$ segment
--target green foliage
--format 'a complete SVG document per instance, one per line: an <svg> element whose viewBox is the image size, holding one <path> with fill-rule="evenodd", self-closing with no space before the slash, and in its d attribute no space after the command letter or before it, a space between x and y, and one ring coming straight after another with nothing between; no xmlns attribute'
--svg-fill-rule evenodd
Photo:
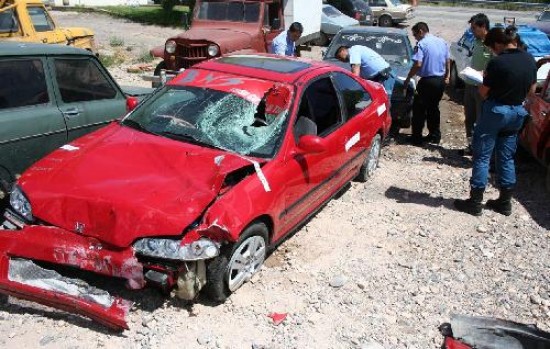
<svg viewBox="0 0 550 349"><path fill-rule="evenodd" d="M99 55L99 59L104 66L106 67L110 67L124 63L125 59L124 54L123 56L120 52L116 52L112 55Z"/></svg>
<svg viewBox="0 0 550 349"><path fill-rule="evenodd" d="M114 36L112 37L111 37L109 42L111 47L119 47L124 45L124 39L120 37Z"/></svg>
<svg viewBox="0 0 550 349"><path fill-rule="evenodd" d="M183 23L183 19L190 9L185 6L175 6L172 11L164 11L161 6L156 5L157 6L111 6L102 8L103 11L112 16L127 19L133 22L148 24L158 25L162 26L181 27Z"/></svg>
<svg viewBox="0 0 550 349"><path fill-rule="evenodd" d="M154 59L154 58L150 53L149 51L145 50L141 52L141 54L137 57L136 61L139 63L149 63L153 61Z"/></svg>
<svg viewBox="0 0 550 349"><path fill-rule="evenodd" d="M173 9L179 2L178 0L162 0L161 3L161 5L164 11L172 11Z"/></svg>

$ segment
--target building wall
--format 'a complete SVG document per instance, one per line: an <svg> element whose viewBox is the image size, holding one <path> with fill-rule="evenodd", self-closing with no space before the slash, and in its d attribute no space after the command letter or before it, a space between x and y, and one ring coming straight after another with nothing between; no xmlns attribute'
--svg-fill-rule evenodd
<svg viewBox="0 0 550 349"><path fill-rule="evenodd" d="M55 6L84 6L88 7L95 6L106 6L131 5L135 6L140 5L144 5L148 4L148 0L54 0Z"/></svg>

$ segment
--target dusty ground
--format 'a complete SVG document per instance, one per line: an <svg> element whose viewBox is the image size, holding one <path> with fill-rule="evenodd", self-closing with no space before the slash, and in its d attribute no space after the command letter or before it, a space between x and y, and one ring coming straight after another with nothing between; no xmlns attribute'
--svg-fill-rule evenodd
<svg viewBox="0 0 550 349"><path fill-rule="evenodd" d="M464 196L468 185L470 159L461 157L457 150L463 146L462 107L455 102L460 96L445 96L442 104L444 140L442 145L424 149L403 145L394 145L384 148L380 167L374 179L366 184L353 184L342 197L331 202L302 229L280 246L268 260L262 272L221 306L213 306L204 300L192 305L163 297L154 290L136 293L122 291L122 295L137 302L130 316L130 330L118 335L79 317L12 299L9 305L0 308L0 348L173 348L404 348L413 349L438 348L441 342L437 327L454 313L495 316L526 323L536 323L543 329L550 331L550 195L543 190L543 169L526 158L518 165L519 187L512 217L506 217L487 211L479 219L452 210L452 199ZM131 52L139 52L149 46L162 43L165 37L177 30L142 26L91 14L55 13L56 20L65 25L85 25L94 29L100 43L107 46L112 35L124 38L125 44L134 46ZM420 7L417 20L426 20L434 32L449 40L458 38L473 10L460 8ZM289 315L281 325L275 327L266 315L272 312L285 312ZM139 81L118 68L112 69L113 75L123 83ZM524 21L532 20L533 13L514 13ZM490 11L491 20L500 20L503 11ZM486 197L496 197L496 189L489 188Z"/></svg>

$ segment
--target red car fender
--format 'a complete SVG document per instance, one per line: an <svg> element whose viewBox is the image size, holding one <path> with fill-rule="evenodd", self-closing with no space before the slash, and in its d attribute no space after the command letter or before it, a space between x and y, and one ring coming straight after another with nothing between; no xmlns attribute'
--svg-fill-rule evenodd
<svg viewBox="0 0 550 349"><path fill-rule="evenodd" d="M450 337L446 337L445 340L444 345L444 349L472 349L471 347L455 339Z"/></svg>

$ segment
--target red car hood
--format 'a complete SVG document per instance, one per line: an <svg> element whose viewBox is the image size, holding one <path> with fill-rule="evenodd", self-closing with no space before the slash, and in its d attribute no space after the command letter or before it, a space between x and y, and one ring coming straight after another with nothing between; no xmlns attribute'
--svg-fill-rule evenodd
<svg viewBox="0 0 550 349"><path fill-rule="evenodd" d="M186 32L181 33L177 36L177 40L202 41L214 42L219 45L222 54L239 50L252 48L252 34L244 30L239 30L235 28L220 29L206 28L194 28Z"/></svg>
<svg viewBox="0 0 550 349"><path fill-rule="evenodd" d="M248 160L217 150L205 148L144 133L115 124L79 139L57 150L38 162L25 172L18 182L31 203L34 216L53 225L88 236L94 237L110 245L126 247L139 237L178 235L195 220L217 196L226 174L234 170L251 164Z"/></svg>

